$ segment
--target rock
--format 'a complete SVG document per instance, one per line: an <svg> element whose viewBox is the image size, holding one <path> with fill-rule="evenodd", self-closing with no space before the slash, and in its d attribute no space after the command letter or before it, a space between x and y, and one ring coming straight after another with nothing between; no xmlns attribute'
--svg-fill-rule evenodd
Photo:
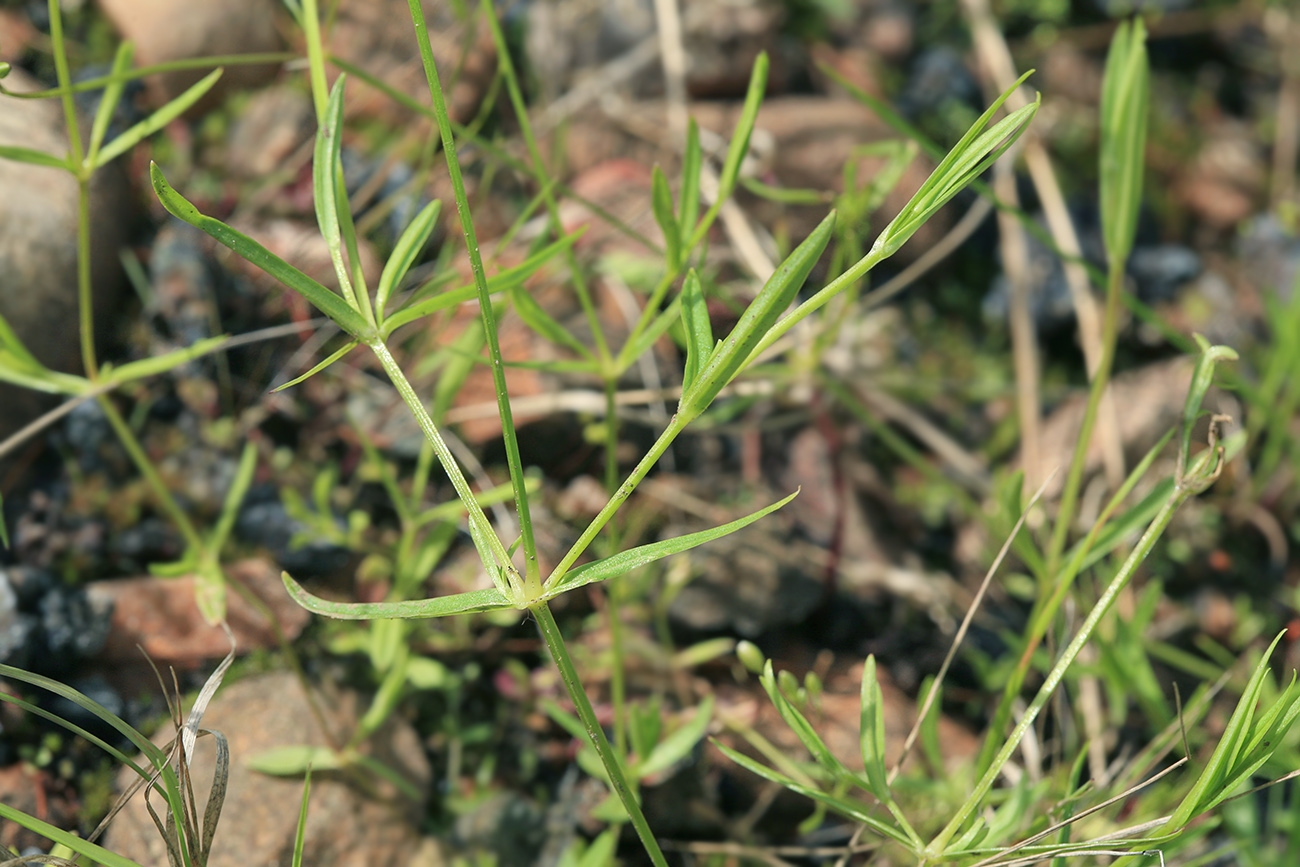
<svg viewBox="0 0 1300 867"><path fill-rule="evenodd" d="M135 63L139 66L218 55L271 52L282 49L276 18L280 3L275 0L227 0L221 3L195 3L184 0L99 0L99 5L123 38L135 42ZM190 112L201 112L216 104L228 93L257 86L271 80L278 70L278 64L226 65L224 73L212 89ZM207 67L174 71L151 77L147 82L151 103L158 106L177 96L211 71Z"/></svg>
<svg viewBox="0 0 1300 867"><path fill-rule="evenodd" d="M93 582L86 588L91 600L113 605L113 614L99 661L111 668L141 661L141 650L158 664L194 665L200 661L221 658L230 648L223 630L205 623L197 609L193 577L167 578L143 577ZM229 577L243 585L271 611L288 641L295 639L311 616L287 596L276 568L264 560L247 560L226 567ZM274 628L242 595L232 590L227 595L227 618L241 652L277 646Z"/></svg>
<svg viewBox="0 0 1300 867"><path fill-rule="evenodd" d="M90 598L84 588L65 585L44 570L22 566L0 568L0 661L49 676L63 677L98 654L103 648L108 631L111 603Z"/></svg>
<svg viewBox="0 0 1300 867"><path fill-rule="evenodd" d="M227 163L233 175L246 179L261 180L284 167L289 157L315 134L315 115L310 96L287 80L253 95L234 122L228 142Z"/></svg>
<svg viewBox="0 0 1300 867"><path fill-rule="evenodd" d="M61 170L0 159L0 280L0 313L31 352L45 365L64 371L79 370L76 237L77 215L77 186L71 175ZM92 290L94 295L96 334L103 336L123 285L118 253L135 228L138 204L132 195L125 175L118 166L110 166L96 174L90 189ZM0 97L0 144L26 147L61 156L67 151L61 104L55 100L23 100ZM0 383L0 438L11 434L48 405L47 397ZM16 68L3 82L8 89L20 92L38 91L42 85Z"/></svg>
<svg viewBox="0 0 1300 867"><path fill-rule="evenodd" d="M301 803L302 779L271 777L252 771L248 760L269 749L297 745L326 746L328 742L293 674L274 673L241 681L219 690L202 722L205 728L221 731L229 742L231 761L227 792L208 867L276 867L290 862ZM396 863L435 863L416 828L420 806L403 800L373 776L364 777L367 785L378 789L380 796L364 793L339 775L317 771L312 776L303 863L315 867L338 867ZM105 846L142 864L167 864L166 848L138 795L118 814L106 833ZM404 776L421 791L428 787L430 771L419 739L410 725L394 716L362 749ZM354 694L328 695L320 703L337 735L346 738L356 725L361 703ZM204 799L212 783L212 743L202 738L195 751L194 788L198 799ZM170 726L153 737L160 746L172 738ZM123 788L137 777L126 768L118 780Z"/></svg>

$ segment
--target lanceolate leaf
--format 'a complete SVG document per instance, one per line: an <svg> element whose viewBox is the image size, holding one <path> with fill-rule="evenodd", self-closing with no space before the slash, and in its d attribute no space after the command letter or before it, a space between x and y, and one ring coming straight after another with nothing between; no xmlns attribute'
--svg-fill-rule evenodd
<svg viewBox="0 0 1300 867"><path fill-rule="evenodd" d="M633 548L610 557L577 567L549 585L541 600L550 599L576 587L616 577L670 555L682 552L739 530L790 502L797 495L797 491L782 499L745 517L711 529Z"/></svg>
<svg viewBox="0 0 1300 867"><path fill-rule="evenodd" d="M702 153L700 143L698 126L692 117L688 123L686 147L683 158L678 221L681 231L682 244L688 243L693 233L699 216L700 202L700 179L702 164Z"/></svg>
<svg viewBox="0 0 1300 867"><path fill-rule="evenodd" d="M299 376L273 389L272 393L281 391L297 385L327 368L344 357L359 345L356 340L351 340L307 371Z"/></svg>
<svg viewBox="0 0 1300 867"><path fill-rule="evenodd" d="M182 114L213 87L222 74L222 69L215 69L180 95L160 108L148 117L128 129L101 149L96 159L97 166L103 166L129 150L142 140L165 126Z"/></svg>
<svg viewBox="0 0 1300 867"><path fill-rule="evenodd" d="M708 360L714 346L710 319L701 283L695 270L691 269L684 280L681 298L681 314L686 336L686 356L683 380L683 392L689 391L694 383L698 372Z"/></svg>
<svg viewBox="0 0 1300 867"><path fill-rule="evenodd" d="M294 581L287 573L281 573L284 584L289 593L301 606L310 611L338 619L359 620L394 618L430 618L488 611L512 607L509 601L495 588L474 591L430 599L382 603L353 603L331 602L311 594Z"/></svg>
<svg viewBox="0 0 1300 867"><path fill-rule="evenodd" d="M66 170L70 168L68 159L64 157L59 157L37 150L20 146L10 145L0 145L0 159L6 159L31 164Z"/></svg>
<svg viewBox="0 0 1300 867"><path fill-rule="evenodd" d="M382 322L388 300L393 292L401 283L416 258L424 248L435 225L441 209L441 201L435 200L424 207L403 232L384 267L378 285L375 303L376 315Z"/></svg>
<svg viewBox="0 0 1300 867"><path fill-rule="evenodd" d="M340 75L330 92L325 115L317 135L313 163L313 184L316 215L318 223L345 298L356 300L354 290L343 257L339 210L348 207L345 194L340 202L340 190L338 182L342 124L342 98L347 75Z"/></svg>
<svg viewBox="0 0 1300 867"><path fill-rule="evenodd" d="M338 295L273 254L257 242L216 219L203 215L188 201L171 187L157 165L151 162L150 170L152 185L163 206L174 216L206 233L240 256L297 292L351 335L364 341L371 337L371 330L363 318Z"/></svg>
<svg viewBox="0 0 1300 867"><path fill-rule="evenodd" d="M747 155L749 143L766 88L770 60L764 51L756 59L753 67L745 101L720 175L718 201L722 201L729 197L734 189L744 159Z"/></svg>
<svg viewBox="0 0 1300 867"><path fill-rule="evenodd" d="M742 315L736 326L703 366L696 381L689 392L683 392L678 411L689 419L704 411L717 395L743 367L751 352L788 308L831 238L837 213L833 210L806 239L785 259Z"/></svg>
<svg viewBox="0 0 1300 867"><path fill-rule="evenodd" d="M806 795L840 814L867 825L873 832L913 850L916 846L903 831L881 820L873 814L873 808L869 805L841 798L804 784L766 766L716 741L715 745L726 755L740 766L763 778L776 783L793 792Z"/></svg>
<svg viewBox="0 0 1300 867"><path fill-rule="evenodd" d="M672 198L666 177L659 166L655 165L652 172L652 211L664 237L667 261L670 269L676 269L680 266L681 244L680 230L674 212Z"/></svg>
<svg viewBox="0 0 1300 867"><path fill-rule="evenodd" d="M486 280L489 294L494 294L520 284L539 269L545 262L575 242L583 234L582 229L561 238L535 253L518 265L499 272ZM385 337L398 328L431 313L470 301L477 297L476 287L471 285L447 291L433 297L421 300L399 310L385 320L382 331Z"/></svg>
<svg viewBox="0 0 1300 867"><path fill-rule="evenodd" d="M1140 18L1132 23L1122 22L1112 42L1108 56L1103 84L1101 115L1100 190L1103 231L1107 255L1112 261L1112 267L1122 267L1128 256L1134 240L1138 210L1142 194L1148 116L1149 84L1145 28Z"/></svg>

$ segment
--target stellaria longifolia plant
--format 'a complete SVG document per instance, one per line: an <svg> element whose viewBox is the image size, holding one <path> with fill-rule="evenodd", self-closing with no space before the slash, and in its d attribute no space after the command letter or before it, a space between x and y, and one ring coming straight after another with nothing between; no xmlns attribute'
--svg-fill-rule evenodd
<svg viewBox="0 0 1300 867"><path fill-rule="evenodd" d="M1073 823L1111 807L1116 811L1126 797L1186 763L1190 757L1135 785L1117 786L1112 797L1079 780L1087 750L1081 752L1060 787L1046 790L1023 774L1011 790L995 798L994 785L1121 592L1126 588L1181 505L1209 488L1219 476L1227 451L1217 436L1222 417L1211 418L1208 450L1192 452L1192 432L1219 361L1236 359L1234 351L1196 337L1200 351L1184 406L1175 472L1138 504L1120 509L1170 436L1153 448L1115 492L1086 536L1067 551L1066 541L1077 503L1087 445L1114 356L1124 266L1133 243L1141 187L1148 95L1144 26L1122 24L1110 49L1103 92L1101 167L1103 229L1109 265L1103 351L1054 530L1043 552L1030 549L1026 562L1038 573L1040 591L1025 633L1026 651L1012 672L975 769L979 779L938 833L923 836L916 828L933 815L907 817L897 801L885 763L881 692L871 657L863 670L861 709L862 771L851 770L827 748L805 715L806 693L759 655L747 660L782 716L813 757L811 768L787 763L771 768L727 747L721 748L741 765L859 823L873 837L900 848L919 865L942 863L1001 865L1031 864L1057 857L1120 856L1119 864L1138 856L1163 861L1163 849L1188 835L1194 820L1234 795L1270 760L1300 712L1300 692L1293 677L1283 688L1272 687L1268 663L1282 636L1276 637L1255 665L1234 712L1207 765L1167 814L1088 839L1070 840ZM1060 608L1074 579L1144 527L1141 536L1098 595L1009 734L1004 734L1034 653ZM923 728L939 683L930 684L917 729ZM888 817L845 793L866 793L888 812ZM1160 749L1167 749L1179 730L1171 726ZM1063 821L1049 822L1049 811L1062 808ZM1209 703L1198 699L1197 714Z"/></svg>
<svg viewBox="0 0 1300 867"><path fill-rule="evenodd" d="M250 444L244 450L216 525L203 533L178 502L136 436L111 399L110 392L128 383L163 373L229 346L229 337L212 337L169 353L116 366L96 360L92 307L90 184L95 174L187 111L215 85L223 70L215 68L183 93L110 140L110 124L129 80L182 68L287 60L289 55L252 55L206 58L132 69L133 47L129 40L119 44L108 76L72 84L60 2L49 0L50 41L59 87L48 91L17 93L0 86L4 98L36 99L60 98L69 147L63 156L14 145L0 145L0 158L68 172L77 183L77 233L76 237L78 334L85 375L80 376L49 369L26 348L4 318L0 316L0 379L17 386L69 398L63 406L15 435L1 447L5 451L84 400L96 400L130 458L148 485L158 506L182 536L186 550L177 562L150 566L159 575L193 574L197 579L196 600L205 619L213 625L224 620L226 588L219 557L256 467L256 451ZM102 93L87 137L83 137L81 121L73 94L101 89ZM9 63L0 64L0 81L9 73ZM8 542L0 529L0 541Z"/></svg>
<svg viewBox="0 0 1300 867"><path fill-rule="evenodd" d="M654 184L654 211L665 235L665 275L646 302L638 324L617 356L596 352L601 369L624 369L678 321L687 335L685 376L677 413L549 575L540 574L525 481L497 337L495 297L507 283L487 278L457 159L455 140L418 0L408 2L475 283L472 292L445 292L404 306L395 292L433 229L436 204L423 210L403 233L372 294L360 270L355 231L343 184L339 158L343 99L347 78L341 75L331 90L326 85L324 56L316 0L303 0L298 15L306 36L312 90L319 123L313 176L318 223L330 249L341 291L333 292L218 220L203 215L170 186L156 165L151 170L154 188L164 206L298 292L348 334L348 343L311 370L309 376L363 344L371 350L414 416L467 511L470 536L493 584L492 588L426 600L355 604L333 603L309 594L286 574L285 585L299 602L314 612L346 619L428 618L499 609L531 612L613 787L654 864L665 863L621 763L597 720L547 602L579 586L605 580L739 530L785 504L794 494L745 517L710 530L636 547L578 566L581 557L677 436L706 410L755 357L787 331L894 252L945 203L978 176L1014 142L1036 112L1037 102L993 122L1004 95L985 112L863 258L814 295L790 310L811 269L830 240L836 218L833 213L789 255L750 304L731 333L719 341L712 334L701 284L692 269L705 235L736 182L766 81L767 58L757 61L746 101L720 176L720 191L701 216L699 142L688 146L680 200L675 208L662 173ZM484 340L495 385L519 527L523 567L516 567L509 546L496 534L427 409L387 345L396 327L476 297L482 318ZM517 291L512 298L525 319L540 323L543 310ZM558 250L569 242L559 237L552 246ZM680 279L680 293L668 299Z"/></svg>

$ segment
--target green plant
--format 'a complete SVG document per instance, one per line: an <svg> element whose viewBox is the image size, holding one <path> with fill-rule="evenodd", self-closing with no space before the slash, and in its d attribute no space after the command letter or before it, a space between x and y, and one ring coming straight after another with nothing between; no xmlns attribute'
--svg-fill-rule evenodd
<svg viewBox="0 0 1300 867"><path fill-rule="evenodd" d="M190 65L182 63L132 70L133 46L129 41L119 44L108 76L74 86L71 82L60 3L49 0L50 34L59 87L53 91L27 94L0 89L9 98L60 98L68 140L67 155L59 156L20 146L0 145L0 158L67 171L77 183L77 235L76 239L78 330L84 375L64 373L45 367L23 344L8 323L0 316L0 381L72 399L68 402L95 399L122 445L148 485L158 505L184 539L185 551L177 562L152 566L162 575L194 574L197 578L197 602L205 618L213 625L224 620L226 586L219 559L256 465L256 451L250 446L243 451L236 477L227 494L218 523L208 532L201 532L168 487L129 424L115 406L109 393L125 384L164 373L203 356L227 348L229 337L213 337L163 355L116 366L96 360L92 307L90 183L96 173L177 118L209 92L223 72L216 68L180 95L113 138L108 138L110 121L121 101L126 83L133 78ZM74 93L101 86L104 90L87 136L83 136L81 120L73 100ZM204 63L257 61L247 58L212 58ZM0 64L0 81L10 72L8 63Z"/></svg>
<svg viewBox="0 0 1300 867"><path fill-rule="evenodd" d="M680 199L675 208L663 174L655 174L654 212L665 237L665 268L628 340L616 356L597 336L595 356L571 342L522 291L510 296L518 313L538 331L567 344L592 363L609 390L619 374L678 319L687 338L683 391L676 412L663 432L621 484L612 487L610 499L548 576L540 575L525 479L497 339L494 294L482 263L440 82L424 33L423 11L417 1L410 5L482 315L484 341L495 384L520 533L522 567L515 566L510 547L493 530L434 421L389 349L388 340L397 327L427 312L446 295L394 307L394 292L432 229L432 205L405 230L372 296L359 269L355 233L338 163L345 75L327 92L316 3L305 0L299 17L306 33L312 89L320 125L313 167L317 219L331 252L341 292L334 293L221 222L203 215L170 186L157 166L151 169L155 191L169 212L204 231L302 295L348 334L350 342L311 371L317 371L363 343L371 350L416 419L467 512L471 537L494 586L490 589L425 600L372 603L332 603L309 594L285 575L286 586L300 603L318 613L350 619L433 617L508 608L532 613L611 784L654 863L665 863L642 813L624 767L599 726L547 602L576 587L608 579L740 529L784 504L793 494L746 517L709 530L624 550L580 566L578 561L676 437L707 410L727 386L780 337L892 254L940 207L974 179L1011 145L1037 110L1036 102L993 123L1003 98L994 103L947 156L901 214L887 226L869 252L811 298L789 310L798 291L829 242L836 221L833 213L789 255L724 340L714 342L700 281L689 264L736 181L765 82L767 60L757 62L745 106L720 176L719 194L701 216L699 138L689 133ZM682 292L660 309L682 274ZM580 281L575 290L586 299Z"/></svg>

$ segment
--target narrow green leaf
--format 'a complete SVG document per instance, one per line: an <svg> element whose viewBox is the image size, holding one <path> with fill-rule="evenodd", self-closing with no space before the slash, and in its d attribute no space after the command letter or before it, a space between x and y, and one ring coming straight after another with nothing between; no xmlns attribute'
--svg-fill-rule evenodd
<svg viewBox="0 0 1300 867"><path fill-rule="evenodd" d="M447 291L437 296L410 303L385 320L382 331L384 337L392 334L397 328L437 311L450 308L475 299L477 295L476 287L471 285ZM488 293L494 295L521 283L537 272L543 264L575 242L586 230L580 230L561 238L535 253L518 265L501 271L487 280Z"/></svg>
<svg viewBox="0 0 1300 867"><path fill-rule="evenodd" d="M509 289L509 296L515 312L530 329L553 343L567 347L586 359L594 362L594 356L584 343L550 315L536 300L526 287L517 284Z"/></svg>
<svg viewBox="0 0 1300 867"><path fill-rule="evenodd" d="M357 734L362 741L378 730L393 713L401 699L407 680L404 664L409 652L407 647L404 643L398 650L397 658L387 671L369 706L357 725Z"/></svg>
<svg viewBox="0 0 1300 867"><path fill-rule="evenodd" d="M222 74L223 69L215 69L183 93L160 108L148 117L129 128L103 147L98 154L95 165L99 167L106 165L129 150L145 138L160 130L187 110L213 87Z"/></svg>
<svg viewBox="0 0 1300 867"><path fill-rule="evenodd" d="M71 166L69 158L56 156L30 148L12 145L0 145L0 158L31 164L71 171Z"/></svg>
<svg viewBox="0 0 1300 867"><path fill-rule="evenodd" d="M348 206L345 198L340 202L337 180L341 146L343 92L346 82L346 75L341 73L330 91L325 114L316 137L313 165L313 185L315 208L318 224L328 249L344 297L352 307L356 308L356 297L343 256L339 209Z"/></svg>
<svg viewBox="0 0 1300 867"><path fill-rule="evenodd" d="M787 504L797 495L798 491L758 511L739 519L711 529L633 548L607 558L577 567L557 579L551 578L541 600L547 600L577 587L613 578L668 556L688 550L741 529Z"/></svg>
<svg viewBox="0 0 1300 867"><path fill-rule="evenodd" d="M122 735L157 768L167 762L167 755L146 737L99 703L75 689L53 679L4 664L0 664L0 678L24 683L48 691L78 706L102 721ZM81 731L62 719L51 715L52 720L84 737ZM7 701L15 701L12 697L0 694ZM102 748L108 748L101 742ZM115 753L117 759L120 753Z"/></svg>
<svg viewBox="0 0 1300 867"><path fill-rule="evenodd" d="M12 365L17 366L30 373L36 373L46 370L45 366L30 352L18 337L4 316L0 314L0 351L9 356L9 360Z"/></svg>
<svg viewBox="0 0 1300 867"><path fill-rule="evenodd" d="M729 758L737 764L762 778L776 783L797 794L802 794L849 818L867 825L871 830L906 847L910 851L914 851L914 844L903 831L882 821L871 812L872 808L868 805L840 798L799 782L764 765L715 740L714 744Z"/></svg>
<svg viewBox="0 0 1300 867"><path fill-rule="evenodd" d="M156 194L166 210L174 216L206 233L240 256L301 295L345 331L364 342L372 336L372 331L363 318L339 296L267 250L260 244L216 219L201 214L193 205L170 186L156 163L150 163L151 181Z"/></svg>
<svg viewBox="0 0 1300 867"><path fill-rule="evenodd" d="M955 195L983 174L1021 135L1038 110L1041 98L1015 111L987 130L982 128L992 113L1016 88L1018 82L993 104L950 152L904 208L877 238L868 256L878 261L893 254L931 217Z"/></svg>
<svg viewBox="0 0 1300 867"><path fill-rule="evenodd" d="M1147 59L1145 26L1140 18L1121 23L1111 43L1104 74L1101 109L1100 176L1101 216L1106 252L1114 268L1122 267L1131 250L1136 232L1137 217L1142 195L1149 98L1149 72Z"/></svg>
<svg viewBox="0 0 1300 867"><path fill-rule="evenodd" d="M1269 671L1269 662L1277 645L1286 633L1282 631L1273 641L1258 663L1209 761L1194 785L1170 817L1164 828L1171 832L1177 832L1223 793L1224 785L1233 774L1233 765L1249 733L1249 727L1264 680Z"/></svg>
<svg viewBox="0 0 1300 867"><path fill-rule="evenodd" d="M224 546L234 526L237 514L252 483L257 464L257 448L253 442L246 442L234 477L224 499L221 512L217 523L209 537L208 543L214 555Z"/></svg>
<svg viewBox="0 0 1300 867"><path fill-rule="evenodd" d="M678 411L686 418L693 418L705 410L718 394L742 369L753 350L786 311L832 237L837 212L831 211L818 226L780 265L743 314L729 335L711 356L700 372L691 390L683 393Z"/></svg>
<svg viewBox="0 0 1300 867"><path fill-rule="evenodd" d="M96 159L105 137L113 114L119 104L126 80L123 76L130 66L133 53L133 44L128 40L123 40L118 46L110 72L110 80L103 90L95 117L92 124L87 161L91 165L97 165Z"/></svg>
<svg viewBox="0 0 1300 867"><path fill-rule="evenodd" d="M710 695L698 705L691 720L678 728L657 744L645 759L636 766L637 776L643 779L666 770L673 765L687 757L704 736L712 720L714 704L714 696Z"/></svg>
<svg viewBox="0 0 1300 867"><path fill-rule="evenodd" d="M702 154L698 126L694 118L689 118L686 143L683 159L681 179L678 224L681 230L681 242L683 246L689 242L698 221L701 199L700 180L702 168ZM691 251L687 250L686 255Z"/></svg>
<svg viewBox="0 0 1300 867"><path fill-rule="evenodd" d="M359 345L356 340L351 340L307 371L299 376L273 389L271 393L275 393L292 387L319 373L344 357Z"/></svg>
<svg viewBox="0 0 1300 867"><path fill-rule="evenodd" d="M30 373L13 364L13 360L0 352L0 380L28 389L54 394L73 396L83 394L92 389L94 385L88 380L72 375L46 370L36 373Z"/></svg>
<svg viewBox="0 0 1300 867"><path fill-rule="evenodd" d="M831 751L801 711L791 702L785 692L797 689L797 680L787 671L782 670L780 678L775 675L771 660L767 660L760 680L773 704L786 724L833 781L851 781L860 785L855 777ZM786 690L781 689L781 681L786 681Z"/></svg>
<svg viewBox="0 0 1300 867"><path fill-rule="evenodd" d="M9 549L11 545L7 529L7 525L4 519L3 504L3 495L0 493L0 544Z"/></svg>
<svg viewBox="0 0 1300 867"><path fill-rule="evenodd" d="M766 88L770 60L765 52L761 52L755 60L752 70L746 96L719 179L719 190L717 198L719 202L728 198L734 190L743 160L747 156L749 143Z"/></svg>
<svg viewBox="0 0 1300 867"><path fill-rule="evenodd" d="M338 619L355 620L366 620L392 618L430 618L511 608L510 602L495 588L473 591L430 599L376 603L351 603L331 602L307 592L285 572L281 575L286 588L296 602L309 611Z"/></svg>
<svg viewBox="0 0 1300 867"><path fill-rule="evenodd" d="M652 171L652 210L656 221L664 236L666 257L669 271L674 271L680 267L682 247L680 227L675 216L671 193L667 180L660 166L656 164Z"/></svg>
<svg viewBox="0 0 1300 867"><path fill-rule="evenodd" d="M305 837L308 807L311 784L312 765L309 764L305 771L300 809L294 843L291 867L301 867L305 848ZM296 12L296 17L301 18L301 9L295 9L293 2L287 2L292 12Z"/></svg>
<svg viewBox="0 0 1300 867"><path fill-rule="evenodd" d="M257 772L272 776L295 776L306 773L309 769L318 770L340 770L344 765L338 754L330 747L317 747L305 745L296 745L271 748L246 758L247 766Z"/></svg>
<svg viewBox="0 0 1300 867"><path fill-rule="evenodd" d="M382 323L388 301L392 293L402 282L415 260L423 250L436 224L441 208L441 201L435 200L424 207L403 232L384 267L378 284L375 303L376 314Z"/></svg>
<svg viewBox="0 0 1300 867"><path fill-rule="evenodd" d="M213 352L225 345L231 339L227 334L200 340L190 346L168 352L162 355L142 359L107 369L101 378L114 382L129 382L158 375Z"/></svg>
<svg viewBox="0 0 1300 867"><path fill-rule="evenodd" d="M65 846L90 861L108 867L141 867L138 863L41 820L0 802L0 818L4 818L45 838L56 844Z"/></svg>
<svg viewBox="0 0 1300 867"><path fill-rule="evenodd" d="M874 655L869 654L863 668L860 705L860 731L861 751L867 780L873 795L884 804L892 800L889 790L885 765L885 733L883 715L883 697L877 677Z"/></svg>
<svg viewBox="0 0 1300 867"><path fill-rule="evenodd" d="M684 281L681 296L681 317L686 335L686 356L683 380L683 392L689 392L695 381L698 372L705 364L714 348L714 343L709 314L701 283L695 269L690 269Z"/></svg>

